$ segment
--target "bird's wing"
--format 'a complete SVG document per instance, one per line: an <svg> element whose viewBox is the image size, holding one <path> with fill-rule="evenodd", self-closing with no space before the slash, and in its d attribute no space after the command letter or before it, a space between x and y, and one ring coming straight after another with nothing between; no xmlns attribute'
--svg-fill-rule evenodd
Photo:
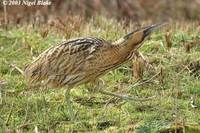
<svg viewBox="0 0 200 133"><path fill-rule="evenodd" d="M80 38L82 39L69 40L71 41L64 42L47 52L46 57L50 64L51 70L56 73L59 74L63 74L63 72L70 71L70 73L73 73L73 69L77 68L79 66L94 55L94 52L98 51L104 44L105 46L105 41L101 39L95 38Z"/></svg>
<svg viewBox="0 0 200 133"><path fill-rule="evenodd" d="M81 74L84 77L82 70L84 67L85 62L86 62L94 57L94 53L100 50L100 47L104 47L103 46L108 44L105 40L96 38L88 37L86 38L81 38L67 41L63 42L60 44L52 47L43 52L39 57L28 66L25 70L25 75L29 81L33 82L38 81L45 79L49 79L52 81L63 82L67 83L71 80L75 81L81 80Z"/></svg>

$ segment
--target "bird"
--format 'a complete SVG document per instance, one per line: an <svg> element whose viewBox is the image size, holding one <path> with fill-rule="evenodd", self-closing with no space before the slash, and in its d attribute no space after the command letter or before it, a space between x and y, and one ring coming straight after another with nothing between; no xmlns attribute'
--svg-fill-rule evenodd
<svg viewBox="0 0 200 133"><path fill-rule="evenodd" d="M32 85L39 82L45 81L47 85L53 88L60 88L64 87L66 92L65 93L67 104L71 105L70 100L70 90L75 87L80 85L89 83L92 84L96 84L96 86L100 86L100 78L111 70L115 69L131 59L144 42L152 32L166 25L166 23L160 23L136 29L118 40L112 43L101 38L93 37L82 37L61 42L56 45L54 45L43 52L34 60L29 64L25 67L24 72L25 79L27 80L28 85ZM135 99L125 95L116 94L111 92L108 92L103 89L97 89L97 91L101 93L118 97L124 99ZM70 105L69 112L72 112Z"/></svg>

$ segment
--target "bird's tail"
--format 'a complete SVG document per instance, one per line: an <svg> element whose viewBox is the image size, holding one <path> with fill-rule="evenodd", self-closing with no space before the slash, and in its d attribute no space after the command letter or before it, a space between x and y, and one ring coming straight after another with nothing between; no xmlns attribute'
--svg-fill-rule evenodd
<svg viewBox="0 0 200 133"><path fill-rule="evenodd" d="M44 75L45 75L44 72L45 74L44 66L44 62L42 62L39 60L40 61L35 61L35 62L30 64L26 66L24 70L24 74L25 78L29 85L30 84L36 83L41 81L45 78Z"/></svg>

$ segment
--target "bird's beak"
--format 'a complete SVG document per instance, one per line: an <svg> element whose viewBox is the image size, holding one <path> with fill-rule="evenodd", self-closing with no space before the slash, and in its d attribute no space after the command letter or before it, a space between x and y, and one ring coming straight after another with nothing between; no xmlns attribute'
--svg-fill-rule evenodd
<svg viewBox="0 0 200 133"><path fill-rule="evenodd" d="M152 32L162 27L167 25L169 23L160 23L162 24L157 24L149 26L150 27L145 28L143 32L144 32L144 38L151 34Z"/></svg>

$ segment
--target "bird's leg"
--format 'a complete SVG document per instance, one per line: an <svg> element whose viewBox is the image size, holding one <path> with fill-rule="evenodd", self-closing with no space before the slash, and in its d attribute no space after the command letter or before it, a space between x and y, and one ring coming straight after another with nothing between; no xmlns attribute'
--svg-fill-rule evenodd
<svg viewBox="0 0 200 133"><path fill-rule="evenodd" d="M128 100L139 101L147 101L152 99L156 97L154 96L146 98L141 98L133 97L126 95L118 94L110 92L107 91L102 89L104 85L104 81L103 80L99 80L99 81L96 88L98 89L98 93L99 91L100 93L112 96L117 97L124 100Z"/></svg>
<svg viewBox="0 0 200 133"><path fill-rule="evenodd" d="M72 105L72 102L70 98L70 89L66 89L64 93L65 95L65 100L67 103L68 112L70 116L71 121L74 121L75 120L75 116Z"/></svg>

